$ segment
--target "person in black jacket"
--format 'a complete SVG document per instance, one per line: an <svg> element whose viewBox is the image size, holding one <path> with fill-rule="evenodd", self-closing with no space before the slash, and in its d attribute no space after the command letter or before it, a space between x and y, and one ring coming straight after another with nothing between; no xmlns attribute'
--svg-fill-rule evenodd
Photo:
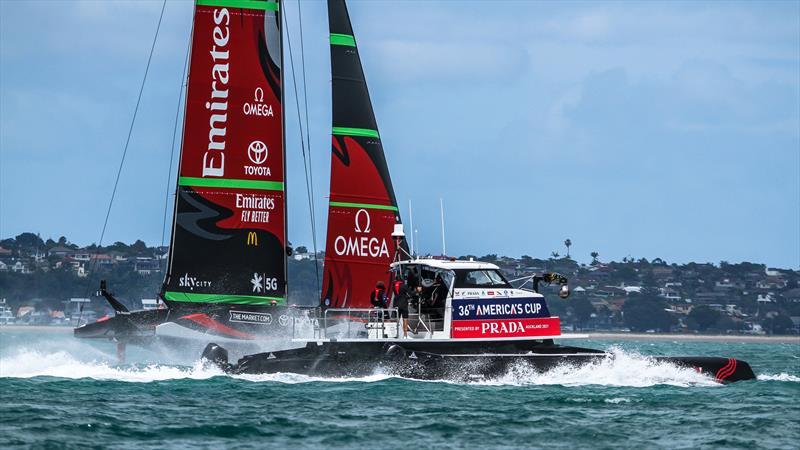
<svg viewBox="0 0 800 450"><path fill-rule="evenodd" d="M408 322L409 314L409 304L413 295L412 291L406 283L399 283L394 300L394 305L398 310L399 315L403 323L403 328L404 338L408 337L409 320Z"/></svg>
<svg viewBox="0 0 800 450"><path fill-rule="evenodd" d="M374 308L387 308L388 304L388 299L383 281L378 281L375 288L370 296L370 302Z"/></svg>
<svg viewBox="0 0 800 450"><path fill-rule="evenodd" d="M428 303L431 319L434 321L442 321L444 316L444 311L446 304L446 299L449 292L448 288L441 275L437 275L435 281L434 288Z"/></svg>

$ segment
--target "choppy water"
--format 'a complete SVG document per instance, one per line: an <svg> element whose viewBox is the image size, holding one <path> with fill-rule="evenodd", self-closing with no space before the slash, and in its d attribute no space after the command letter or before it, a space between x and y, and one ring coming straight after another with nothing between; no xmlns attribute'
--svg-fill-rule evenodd
<svg viewBox="0 0 800 450"><path fill-rule="evenodd" d="M79 342L68 334L0 331L0 449L22 446L146 448L182 447L203 448L321 447L330 448L483 448L502 447L591 448L713 447L736 448L797 448L800 444L800 348L797 344L612 341L580 341L583 346L612 349L617 353L616 360L578 369L565 368L539 374L521 368L489 381L468 384L414 381L381 374L352 379L325 379L286 374L255 376L228 376L193 363L194 354L177 359L184 365L168 364L175 356L141 350L129 350L129 364L117 365L113 344ZM758 375L758 380L722 386L693 371L651 362L643 355L684 354L731 356L749 361Z"/></svg>

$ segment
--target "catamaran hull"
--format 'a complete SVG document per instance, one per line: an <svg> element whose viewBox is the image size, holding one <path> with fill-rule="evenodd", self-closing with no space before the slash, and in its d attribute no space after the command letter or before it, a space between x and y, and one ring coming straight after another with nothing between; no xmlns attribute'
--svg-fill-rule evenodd
<svg viewBox="0 0 800 450"><path fill-rule="evenodd" d="M473 342L445 342L433 343L396 341L391 342L311 342L304 348L248 355L229 365L226 349L210 343L203 352L203 358L216 364L230 374L296 373L314 376L337 377L357 377L381 372L414 379L443 379L463 381L500 376L520 367L542 372L564 365L580 366L597 362L614 356L598 350L556 345L549 341ZM708 374L721 383L755 379L755 374L746 362L730 358L708 357L653 357L656 361L667 362Z"/></svg>
<svg viewBox="0 0 800 450"><path fill-rule="evenodd" d="M89 339L113 339L121 341L145 342L158 334L159 327L166 324L175 324L181 327L204 335L204 344L212 337L242 340L261 340L275 337L280 338L291 336L296 327L310 326L314 316L312 308L277 306L266 308L258 308L234 305L215 305L206 307L200 306L154 310L144 310L128 312L117 312L115 316L74 328L75 337Z"/></svg>

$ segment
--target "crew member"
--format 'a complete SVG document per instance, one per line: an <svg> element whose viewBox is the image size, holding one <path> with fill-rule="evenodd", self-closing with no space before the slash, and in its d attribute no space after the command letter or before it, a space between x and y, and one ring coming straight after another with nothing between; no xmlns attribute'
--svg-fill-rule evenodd
<svg viewBox="0 0 800 450"><path fill-rule="evenodd" d="M378 281L375 288L370 296L370 302L374 308L386 308L388 304L388 298L386 292L385 286L383 281Z"/></svg>
<svg viewBox="0 0 800 450"><path fill-rule="evenodd" d="M446 300L448 293L448 288L441 275L437 275L435 279L434 288L428 301L428 305L430 308L430 316L432 321L442 321L444 316L444 311L446 304Z"/></svg>
<svg viewBox="0 0 800 450"><path fill-rule="evenodd" d="M409 319L409 303L413 295L413 294L407 284L401 282L396 284L397 288L396 294L394 300L394 306L398 309L398 313L403 323L403 330L404 338L408 338Z"/></svg>

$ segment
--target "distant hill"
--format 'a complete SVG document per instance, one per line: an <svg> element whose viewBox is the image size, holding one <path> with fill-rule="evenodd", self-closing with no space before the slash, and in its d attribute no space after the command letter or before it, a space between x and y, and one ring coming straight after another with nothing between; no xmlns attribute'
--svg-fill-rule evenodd
<svg viewBox="0 0 800 450"><path fill-rule="evenodd" d="M624 259L620 262L602 262L598 252L592 252L592 264L582 264L554 252L549 258L468 255L460 257L495 263L518 286L524 284L531 274L549 271L561 273L569 278L573 294L566 301L559 299L553 286L548 298L551 311L561 317L563 326L586 330L670 331L775 334L797 333L800 329L800 271L771 268L758 263L720 264L698 263L670 264L660 259ZM21 307L31 307L49 314L39 314L39 320L60 316L70 298L91 297L102 279L107 280L110 290L133 309L141 308L141 298L155 298L161 288L168 247L149 247L140 239L129 245L119 241L107 246L78 247L65 237L44 240L34 233L23 233L18 236L0 241L0 295L15 312ZM297 247L295 256L289 259L289 300L291 304L316 305L320 297L313 254L309 254L305 247ZM109 312L105 302L95 299L88 306L100 314ZM317 258L320 270L324 256L321 251Z"/></svg>

